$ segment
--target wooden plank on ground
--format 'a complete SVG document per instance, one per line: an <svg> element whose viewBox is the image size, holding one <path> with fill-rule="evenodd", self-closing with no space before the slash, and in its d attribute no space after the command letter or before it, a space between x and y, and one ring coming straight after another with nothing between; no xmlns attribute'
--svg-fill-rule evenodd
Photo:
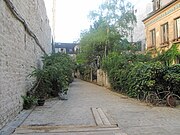
<svg viewBox="0 0 180 135"><path fill-rule="evenodd" d="M114 131L118 130L119 132L119 128L117 127L106 127L90 126L32 126L34 127L30 126L25 126L27 127L23 126L25 127L20 127L16 129L15 133L18 134L23 134L27 133L25 134L41 133L62 133L79 132L88 132L105 131Z"/></svg>
<svg viewBox="0 0 180 135"><path fill-rule="evenodd" d="M97 108L97 110L99 114L104 125L111 126L111 124L108 119L107 116L106 116L101 108Z"/></svg>
<svg viewBox="0 0 180 135"><path fill-rule="evenodd" d="M104 125L102 120L96 108L91 108L95 121L97 126L103 126Z"/></svg>

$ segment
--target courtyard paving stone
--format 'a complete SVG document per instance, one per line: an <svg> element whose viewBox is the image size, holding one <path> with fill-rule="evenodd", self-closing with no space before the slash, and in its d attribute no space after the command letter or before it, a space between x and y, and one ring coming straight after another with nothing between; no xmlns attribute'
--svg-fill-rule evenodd
<svg viewBox="0 0 180 135"><path fill-rule="evenodd" d="M42 107L36 107L32 113L29 116L23 123L20 128L22 127L45 126L65 126L70 128L72 126L78 127L81 126L86 126L91 127L96 125L91 109L92 108L101 108L106 115L109 120L112 124L118 124L118 129L100 131L92 130L85 132L79 131L73 132L69 132L49 133L51 135L62 135L60 134L69 135L107 135L125 135L123 134L132 135L179 135L180 131L180 108L160 107L156 107L145 104L117 93L111 91L103 87L83 81L76 79L70 86L68 96L68 100L64 100L52 99L46 102L46 104ZM35 135L48 134L48 133L32 133ZM14 134L14 135L18 135L18 127Z"/></svg>

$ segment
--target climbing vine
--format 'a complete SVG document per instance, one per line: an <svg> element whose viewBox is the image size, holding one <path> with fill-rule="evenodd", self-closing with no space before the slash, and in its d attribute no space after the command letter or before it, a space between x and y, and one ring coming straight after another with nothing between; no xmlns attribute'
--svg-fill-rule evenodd
<svg viewBox="0 0 180 135"><path fill-rule="evenodd" d="M162 62L163 62L163 64L168 66L169 65L173 65L171 64L175 63L176 60L180 59L180 52L178 48L180 48L180 44L173 44L171 48L165 52L164 52L160 54L159 55L156 59Z"/></svg>

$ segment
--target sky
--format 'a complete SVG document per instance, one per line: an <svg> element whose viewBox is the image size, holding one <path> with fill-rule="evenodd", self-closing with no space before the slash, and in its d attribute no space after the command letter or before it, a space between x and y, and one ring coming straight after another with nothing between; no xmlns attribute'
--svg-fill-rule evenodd
<svg viewBox="0 0 180 135"><path fill-rule="evenodd" d="M90 21L88 18L89 11L98 9L99 5L106 0L56 0L56 4L55 27L55 41L57 42L70 43L78 41L79 37L80 39L80 34L82 30L88 29L90 25ZM45 0L46 7L48 16L50 21L50 25L52 26L52 0ZM151 2L153 0L127 0L129 1L133 4L134 4L136 8L143 8L145 3Z"/></svg>

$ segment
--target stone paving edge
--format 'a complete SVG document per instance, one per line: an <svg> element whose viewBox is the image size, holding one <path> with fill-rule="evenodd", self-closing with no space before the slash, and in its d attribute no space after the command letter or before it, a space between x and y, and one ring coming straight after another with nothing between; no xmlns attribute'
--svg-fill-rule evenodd
<svg viewBox="0 0 180 135"><path fill-rule="evenodd" d="M19 115L15 117L15 119L10 122L1 129L0 130L0 135L11 135L16 129L18 127L23 123L26 119L33 111L36 107L31 108L33 109L27 110L23 110L22 113L21 111Z"/></svg>

